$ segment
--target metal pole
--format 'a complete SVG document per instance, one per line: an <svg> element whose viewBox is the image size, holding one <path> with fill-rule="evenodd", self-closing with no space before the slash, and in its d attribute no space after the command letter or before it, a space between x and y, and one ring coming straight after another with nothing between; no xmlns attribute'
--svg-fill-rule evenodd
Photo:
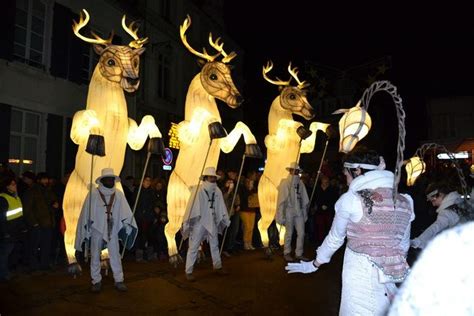
<svg viewBox="0 0 474 316"><path fill-rule="evenodd" d="M245 157L245 153L242 158L242 160L239 172L237 181L236 186L234 190L234 193L230 208L230 212L232 210L235 202L236 197L238 193L238 189L240 181L243 168L246 156ZM227 226L226 228L223 237L221 246L220 250L220 254L222 254L223 248L225 241L228 228Z"/></svg>
<svg viewBox="0 0 474 316"><path fill-rule="evenodd" d="M314 185L312 191L308 206L311 207L312 200L314 195L315 191L319 178L321 172L322 164L323 164L326 153L329 140L329 137L326 141L323 153L321 159L319 167L317 173Z"/></svg>
<svg viewBox="0 0 474 316"><path fill-rule="evenodd" d="M299 161L301 149L302 141L304 139L300 139L299 145L296 157L296 161L295 161L298 165L299 163Z"/></svg>
<svg viewBox="0 0 474 316"><path fill-rule="evenodd" d="M188 221L191 215L199 188L199 186L201 182L202 172L203 174L206 165L209 153L214 139L211 139L205 158L204 163L201 170L199 178L193 198L188 216L186 220L187 221ZM183 243L183 238L181 238L180 244L178 249L178 253L180 251Z"/></svg>
<svg viewBox="0 0 474 316"><path fill-rule="evenodd" d="M138 190L136 199L135 200L132 212L132 217L131 221L133 221L133 217L135 213L139 199L141 192L142 186L146 172L149 160L151 156L151 152L148 152L144 168ZM123 258L128 240L129 235L127 234L121 256L123 260Z"/></svg>
<svg viewBox="0 0 474 316"><path fill-rule="evenodd" d="M90 224L91 218L91 213L92 193L92 188L93 168L93 164L94 156L95 155L91 154L91 167L90 176L89 189L88 210L87 231L88 235L90 234L91 230ZM84 259L86 263L88 262L89 252L89 245L91 236L89 236L89 242L86 242L85 244Z"/></svg>

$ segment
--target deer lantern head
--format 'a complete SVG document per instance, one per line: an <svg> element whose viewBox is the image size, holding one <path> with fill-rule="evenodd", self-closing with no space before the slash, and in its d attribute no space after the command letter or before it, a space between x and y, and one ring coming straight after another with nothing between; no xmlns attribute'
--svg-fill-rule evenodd
<svg viewBox="0 0 474 316"><path fill-rule="evenodd" d="M270 79L267 75L273 68L273 63L270 61L264 66L262 71L264 79L271 83L280 87L280 103L282 108L294 114L299 115L308 120L314 118L314 110L307 100L306 95L306 91L305 89L309 84L304 81L300 81L298 77L298 68L291 68L291 61L288 67L288 70L291 76L289 80L283 81L279 79L275 80ZM296 81L298 86L291 86L290 82L293 77Z"/></svg>
<svg viewBox="0 0 474 316"><path fill-rule="evenodd" d="M130 23L127 27L125 22L126 16L124 15L122 19L122 26L127 33L132 36L134 40L129 43L128 46L112 44L113 32L108 39L103 39L91 31L94 38L89 38L79 33L80 30L89 23L90 16L84 8L81 13L79 22L73 21L73 31L77 37L89 43L94 44L94 51L101 56L98 65L101 75L106 79L112 82L119 83L124 90L128 92L133 92L137 90L139 85L139 74L140 56L145 50L143 46L148 40L148 38L139 38L137 34L138 27L134 28L135 22Z"/></svg>
<svg viewBox="0 0 474 316"><path fill-rule="evenodd" d="M219 37L214 41L212 37L212 33L209 34L209 43L218 53L214 55L209 55L204 47L202 53L197 51L191 47L187 40L186 32L192 23L189 14L180 27L180 34L182 42L189 51L200 58L200 62L202 65L202 69L200 73L200 79L203 86L207 93L216 98L227 103L232 108L236 108L244 101L234 84L231 75L231 68L227 63L231 61L236 55L235 51L228 54L222 49L224 44ZM221 61L215 61L218 56L222 55L223 57Z"/></svg>

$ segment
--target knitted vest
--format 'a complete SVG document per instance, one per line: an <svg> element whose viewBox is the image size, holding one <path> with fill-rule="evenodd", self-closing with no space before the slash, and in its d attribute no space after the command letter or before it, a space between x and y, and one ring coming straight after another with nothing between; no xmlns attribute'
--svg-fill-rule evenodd
<svg viewBox="0 0 474 316"><path fill-rule="evenodd" d="M407 228L410 224L410 220L412 211L408 200L402 196L398 194L395 209L392 197L393 190L390 188L378 188L374 190L365 189L357 191L362 201L363 211L363 215L360 221L356 223L350 222L347 229L348 247L353 251L367 256L372 263L376 264L393 282L399 282L403 280L408 272L409 267L406 261L406 255L401 246L401 242Z"/></svg>

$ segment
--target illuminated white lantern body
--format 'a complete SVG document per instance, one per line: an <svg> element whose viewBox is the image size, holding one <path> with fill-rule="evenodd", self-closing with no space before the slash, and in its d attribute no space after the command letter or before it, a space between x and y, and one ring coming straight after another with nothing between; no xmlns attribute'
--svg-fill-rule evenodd
<svg viewBox="0 0 474 316"><path fill-rule="evenodd" d="M267 158L263 174L259 181L258 190L261 218L258 223L258 227L264 247L268 247L268 228L274 219L277 209L278 187L282 179L288 176L287 166L298 160L298 153L309 153L313 151L315 142L316 132L319 129L326 131L328 124L314 122L309 126L312 132L311 136L301 141L300 137L297 133L297 129L303 125L293 120L293 114L299 115L308 120L314 117L314 113L313 109L306 99L306 93L304 90L306 84L298 79L296 68L292 69L290 63L288 70L291 75L290 80L286 81L269 79L266 74L272 69L273 65L270 61L263 69L263 77L271 83L281 87L280 95L275 98L271 105L268 117L268 124L269 132L265 139L265 144L267 148ZM280 231L280 243L283 243L284 227L279 227ZM290 86L291 77L297 81L297 86Z"/></svg>
<svg viewBox="0 0 474 316"><path fill-rule="evenodd" d="M223 43L219 43L220 39L213 41L211 33L209 37L209 43L218 53L210 56L205 50L201 53L195 50L188 44L186 33L191 23L189 15L180 27L180 36L185 47L204 62L201 72L196 75L189 86L185 106L185 120L178 124L178 133L180 148L175 167L170 177L167 196L168 214L169 221L164 229L168 244L168 251L171 263L175 264L181 259L178 254L175 236L182 224L187 205L190 199L192 188L198 184L201 171L204 167L217 167L221 150L227 153L232 151L242 134L246 144L256 144L256 139L244 123L238 122L233 130L225 137L211 142L208 125L214 122L222 122L215 98L217 98L227 103L232 109L238 107L241 102L241 97L232 80L230 68L227 63L237 55L233 52L228 55L223 49ZM224 56L221 61L214 60L220 56Z"/></svg>
<svg viewBox="0 0 474 316"><path fill-rule="evenodd" d="M370 117L366 110L360 106L360 101L356 106L349 109L342 109L338 110L333 114L344 113L342 117L339 122L340 141L339 146L339 151L344 153L348 153L354 148L358 141L364 138L368 133L371 127L372 122Z"/></svg>
<svg viewBox="0 0 474 316"><path fill-rule="evenodd" d="M419 157L417 156L413 156L415 157L410 158L405 167L405 168L407 175L407 186L413 186L416 180L426 169L426 165L423 160Z"/></svg>
<svg viewBox="0 0 474 316"><path fill-rule="evenodd" d="M123 90L133 93L139 86L139 57L144 51L143 45L148 40L138 38L135 30L125 24L125 15L122 20L123 28L135 39L127 46L111 45L112 37L105 41L97 36L93 39L84 36L78 32L89 22L89 14L83 9L84 15L81 13L80 21L73 26L74 33L80 38L93 44L96 52L100 55L100 59L95 69L89 85L86 110L77 111L73 118L70 138L79 146L76 158L75 168L71 175L66 187L63 203L64 215L66 224L65 245L69 263L76 263L74 244L77 223L88 189L91 173L91 155L85 151L89 134L98 134L103 135L105 142L105 157L94 156L94 167L92 171L92 179L94 180L100 175L103 168L112 168L118 175L122 169L127 141L133 150L140 150L148 137L161 137L161 133L155 124L153 117L149 116L144 117L139 127L133 119L128 118L127 106ZM122 190L121 183L117 183L119 189Z"/></svg>

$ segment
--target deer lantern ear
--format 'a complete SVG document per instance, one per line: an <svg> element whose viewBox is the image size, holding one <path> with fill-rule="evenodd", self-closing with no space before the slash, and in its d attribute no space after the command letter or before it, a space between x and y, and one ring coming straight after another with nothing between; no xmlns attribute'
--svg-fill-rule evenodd
<svg viewBox="0 0 474 316"><path fill-rule="evenodd" d="M137 55L139 55L143 54L146 49L145 47L140 47L142 48L134 49L134 53Z"/></svg>
<svg viewBox="0 0 474 316"><path fill-rule="evenodd" d="M94 44L93 47L95 52L99 55L101 55L105 49L106 47L103 46L99 44Z"/></svg>
<svg viewBox="0 0 474 316"><path fill-rule="evenodd" d="M200 67L202 68L207 62L207 61L203 59L199 59L198 58L197 63L199 66Z"/></svg>

